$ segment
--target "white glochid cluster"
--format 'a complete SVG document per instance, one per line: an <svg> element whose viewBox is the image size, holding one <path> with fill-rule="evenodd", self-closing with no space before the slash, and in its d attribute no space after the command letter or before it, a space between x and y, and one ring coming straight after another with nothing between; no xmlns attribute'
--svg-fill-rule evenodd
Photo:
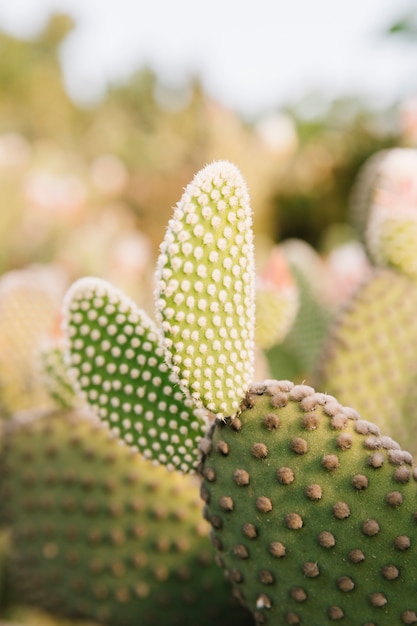
<svg viewBox="0 0 417 626"><path fill-rule="evenodd" d="M198 444L206 429L206 423L202 415L173 382L172 373L165 361L156 325L133 302L111 285L100 279L84 278L77 281L68 291L64 306L64 334L66 338L65 357L73 383L77 391L103 422L107 423L115 435L132 448L140 451L145 458L183 471L192 471L199 462Z"/></svg>
<svg viewBox="0 0 417 626"><path fill-rule="evenodd" d="M157 319L164 335L164 345L172 369L183 390L197 403L220 417L233 416L238 411L240 403L253 379L254 358L255 278L251 207L246 185L238 169L228 161L220 161L207 166L200 171L186 189L174 212L161 247L156 276L156 303Z"/></svg>

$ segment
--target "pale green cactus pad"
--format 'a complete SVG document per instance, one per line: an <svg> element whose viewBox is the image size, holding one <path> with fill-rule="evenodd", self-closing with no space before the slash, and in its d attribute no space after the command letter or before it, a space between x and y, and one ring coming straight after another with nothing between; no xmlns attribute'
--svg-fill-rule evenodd
<svg viewBox="0 0 417 626"><path fill-rule="evenodd" d="M257 624L329 626L335 622L352 626L417 624L417 572L416 568L417 532L417 501L416 470L412 465L412 457L389 437L381 436L377 427L358 417L355 411L341 406L334 398L305 385L295 386L287 381L266 381L251 387L241 407L241 412L234 420L217 420L209 440L204 442L205 456L201 471L204 478L201 494L206 504L205 515L212 526L212 540L228 578L234 585L236 595L253 613Z"/></svg>
<svg viewBox="0 0 417 626"><path fill-rule="evenodd" d="M199 457L197 444L206 430L206 422L203 415L179 389L166 362L156 326L133 302L111 285L99 279L84 278L73 284L67 294L63 309L64 334L66 338L66 361L77 392L102 420L108 423L115 434L132 447L139 449L146 458L187 472L197 465Z"/></svg>
<svg viewBox="0 0 417 626"><path fill-rule="evenodd" d="M219 416L234 414L253 377L255 276L251 209L246 185L238 169L229 162L221 161L207 166L198 173L186 189L170 221L161 249L156 275L156 300L157 318L165 337L164 343L172 369L183 390L198 403Z"/></svg>
<svg viewBox="0 0 417 626"><path fill-rule="evenodd" d="M52 269L34 266L25 269L12 271L3 275L0 280L0 408L4 415L10 416L16 411L38 408L40 409L53 408L53 403L44 388L38 358L40 344L52 332L58 313L63 291L62 286L62 277Z"/></svg>
<svg viewBox="0 0 417 626"><path fill-rule="evenodd" d="M367 235L368 247L375 264L381 267L391 268L409 277L415 281L417 280L417 204L397 217L389 216L384 212L381 216L377 210L370 218Z"/></svg>
<svg viewBox="0 0 417 626"><path fill-rule="evenodd" d="M416 348L417 344L417 290L415 284L406 277L389 270L379 270L374 273L358 290L335 321L327 339L313 376L313 385L336 396L340 402L354 406L365 419L373 418L384 430L416 454L417 417L416 398L417 370Z"/></svg>
<svg viewBox="0 0 417 626"><path fill-rule="evenodd" d="M8 584L15 602L44 608L56 616L90 619L112 626L186 626L198 623L205 626L216 624L226 626L235 618L239 624L251 624L252 620L232 597L231 591L214 559L207 535L210 526L202 519L197 478L156 467L118 442L98 421L79 412L58 412L23 421L12 419L6 434L6 446L2 454L1 511L11 530L11 547L8 563Z"/></svg>
<svg viewBox="0 0 417 626"><path fill-rule="evenodd" d="M415 279L417 278L417 265L415 255L417 236L417 181L416 177L417 161L417 149L401 147L380 151L371 157L363 166L353 190L350 209L352 218L364 242L372 260L378 266L396 269Z"/></svg>

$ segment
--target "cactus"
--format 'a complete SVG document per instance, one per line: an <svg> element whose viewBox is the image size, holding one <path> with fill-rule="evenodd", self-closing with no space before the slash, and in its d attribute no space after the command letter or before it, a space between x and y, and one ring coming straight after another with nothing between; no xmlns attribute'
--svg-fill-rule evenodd
<svg viewBox="0 0 417 626"><path fill-rule="evenodd" d="M412 552L417 536L415 525L415 475L410 467L411 455L402 451L391 438L379 436L378 428L368 422L357 419L355 412L340 405L329 395L317 393L306 385L294 385L286 381L267 381L251 388L243 401L239 416L232 420L218 421L204 449L202 497L206 504L205 513L213 528L212 541L219 553L221 561L242 602L252 609L257 624L331 624L335 621L351 624L408 624L417 622L416 576Z"/></svg>
<svg viewBox="0 0 417 626"><path fill-rule="evenodd" d="M246 188L238 170L229 163L221 162L205 167L188 186L168 227L156 273L156 333L162 333L161 342L154 345L155 355L160 345L172 370L171 384L177 383L190 401L214 415L202 439L199 427L186 433L199 441L201 489L205 517L212 526L211 540L237 596L251 611L257 624L310 624L320 626L338 621L351 624L417 624L416 575L413 554L417 542L415 497L416 489L412 456L370 422L359 418L355 410L344 407L332 396L285 380L253 384L254 280L250 208ZM80 310L88 311L95 300L91 292L79 299L80 288L75 288L65 302L64 316L67 339L67 358L78 386L87 389L100 364L94 359L102 338L95 337ZM162 427L156 460L170 462L169 428ZM123 405L124 393L115 372L108 384L118 407ZM99 416L113 427L112 411L101 412L95 401ZM146 415L138 414L136 430L147 430ZM108 350L117 345L117 333L111 330ZM116 354L118 369L125 358L123 349ZM174 452L185 460L188 451L184 446ZM131 444L143 448L138 438ZM150 448L147 440L143 440L145 452ZM175 466L185 469L181 460Z"/></svg>
<svg viewBox="0 0 417 626"><path fill-rule="evenodd" d="M249 617L233 604L228 587L208 548L207 525L201 517L201 507L194 477L168 471L163 467L155 467L110 436L109 431L89 415L66 411L23 420L15 418L8 423L5 449L2 455L2 514L12 530L12 549L8 563L8 581L15 601L44 608L58 616L93 619L113 626L141 624L192 624L197 614L201 624L227 624L231 614L249 625Z"/></svg>
<svg viewBox="0 0 417 626"><path fill-rule="evenodd" d="M417 344L417 325L415 313L417 306L417 290L415 284L407 277L390 270L381 270L376 271L358 290L337 317L328 336L316 369L312 376L314 385L336 396L340 402L353 405L365 417L371 419L373 415L379 425L415 453L417 449L415 442L417 412L415 407L417 374L417 365L414 348Z"/></svg>
<svg viewBox="0 0 417 626"><path fill-rule="evenodd" d="M38 358L38 352L42 342L52 331L60 306L63 290L63 279L59 272L40 266L34 266L25 269L12 271L2 276L0 283L0 410L5 417L12 415L15 411L52 408L53 404L43 385L41 369Z"/></svg>
<svg viewBox="0 0 417 626"><path fill-rule="evenodd" d="M378 266L392 268L417 280L417 264L415 252L417 239L417 187L415 173L417 165L417 150L412 148L397 148L377 153L363 167L356 185L356 190L352 197L351 212L353 219L361 233L370 256L374 263Z"/></svg>

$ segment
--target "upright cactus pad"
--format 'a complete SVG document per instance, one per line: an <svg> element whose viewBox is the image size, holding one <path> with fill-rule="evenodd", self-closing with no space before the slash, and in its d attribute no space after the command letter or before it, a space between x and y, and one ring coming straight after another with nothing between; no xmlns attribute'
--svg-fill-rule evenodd
<svg viewBox="0 0 417 626"><path fill-rule="evenodd" d="M163 625L214 624L228 624L231 616L237 616L243 624L250 623L244 612L230 602L230 590L210 553L206 523L201 517L201 508L196 479L152 465L110 437L108 430L80 413L61 412L23 423L13 421L8 428L6 448L2 458L2 497L7 521L12 531L12 549L9 566L9 581L18 602L45 608L57 615L89 618L112 626Z"/></svg>
<svg viewBox="0 0 417 626"><path fill-rule="evenodd" d="M253 377L255 276L251 209L246 185L238 169L229 162L220 161L207 166L199 172L188 186L171 219L162 245L156 275L156 302L157 320L164 332L164 344L172 369L184 391L198 403L219 416L231 415L237 411L239 404Z"/></svg>
<svg viewBox="0 0 417 626"><path fill-rule="evenodd" d="M267 381L251 387L241 407L242 411L234 420L218 421L212 431L212 439L203 445L206 455L201 469L203 477L202 497L206 504L205 514L212 526L212 541L238 597L253 612L257 624L306 624L320 626L337 622L356 626L417 624L417 579L415 551L417 547L417 489L411 455L401 450L391 438L381 436L374 425L358 418L354 411L343 407L333 398L304 385L295 386L287 381Z"/></svg>
<svg viewBox="0 0 417 626"><path fill-rule="evenodd" d="M85 278L75 282L67 294L64 310L64 331L66 338L66 358L75 387L81 396L101 419L107 421L113 432L119 436L128 444L140 449L145 457L188 472L198 464L198 442L205 433L206 423L202 415L184 395L175 383L174 377L166 363L158 331L152 320L129 299L110 284L99 279Z"/></svg>
<svg viewBox="0 0 417 626"><path fill-rule="evenodd" d="M417 289L411 280L390 270L381 270L375 272L359 289L336 320L327 339L313 377L313 385L336 396L340 402L354 406L364 418L370 419L374 417L380 427L416 453L417 415L416 405L417 361L415 351L417 343Z"/></svg>

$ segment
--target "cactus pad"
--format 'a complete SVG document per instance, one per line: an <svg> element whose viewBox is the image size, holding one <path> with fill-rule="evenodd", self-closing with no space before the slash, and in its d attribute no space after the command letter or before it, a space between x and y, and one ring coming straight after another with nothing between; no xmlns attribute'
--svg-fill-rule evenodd
<svg viewBox="0 0 417 626"><path fill-rule="evenodd" d="M157 320L163 330L165 346L172 369L184 391L198 403L219 416L230 415L236 412L253 376L254 350L254 321L255 279L252 224L252 217L246 185L238 169L229 162L220 161L207 166L199 172L188 186L171 219L161 248L156 275L156 300Z"/></svg>
<svg viewBox="0 0 417 626"><path fill-rule="evenodd" d="M70 368L70 374L79 393L100 418L108 423L113 431L132 447L138 446L145 457L161 463L166 463L169 455L169 466L188 471L197 465L199 456L196 444L204 434L206 425L202 415L178 388L166 363L155 324L128 298L107 282L98 279L84 278L73 284L67 294L63 312L66 341L66 359ZM162 450L161 441L166 449Z"/></svg>
<svg viewBox="0 0 417 626"><path fill-rule="evenodd" d="M328 337L313 379L314 385L336 396L340 402L354 406L365 419L373 418L381 428L403 444L411 447L413 454L417 452L415 442L417 411L415 407L417 372L415 349L417 342L417 289L412 281L389 270L381 270L375 272L358 290L336 320Z"/></svg>
<svg viewBox="0 0 417 626"><path fill-rule="evenodd" d="M218 421L212 429L212 436L201 445L206 454L201 470L204 479L201 494L206 503L205 514L212 526L212 541L238 597L253 612L257 624L308 624L320 626L337 622L358 626L386 626L417 623L417 576L414 553L417 548L417 505L415 475L411 455L405 452L389 437L380 436L378 428L371 423L360 419L354 411L341 406L332 396L315 392L313 388L284 381L266 381L251 387L242 405L242 412L234 420Z"/></svg>
<svg viewBox="0 0 417 626"><path fill-rule="evenodd" d="M196 619L201 624L225 623L234 614L245 623L245 613L229 602L231 594L220 569L213 561L207 536L207 524L201 517L201 506L196 479L152 465L109 436L109 431L92 419L77 412L60 412L22 423L14 419L8 428L6 446L2 460L2 494L8 523L12 529L12 549L9 561L9 581L18 602L45 608L57 615L92 619L115 626L194 624Z"/></svg>

